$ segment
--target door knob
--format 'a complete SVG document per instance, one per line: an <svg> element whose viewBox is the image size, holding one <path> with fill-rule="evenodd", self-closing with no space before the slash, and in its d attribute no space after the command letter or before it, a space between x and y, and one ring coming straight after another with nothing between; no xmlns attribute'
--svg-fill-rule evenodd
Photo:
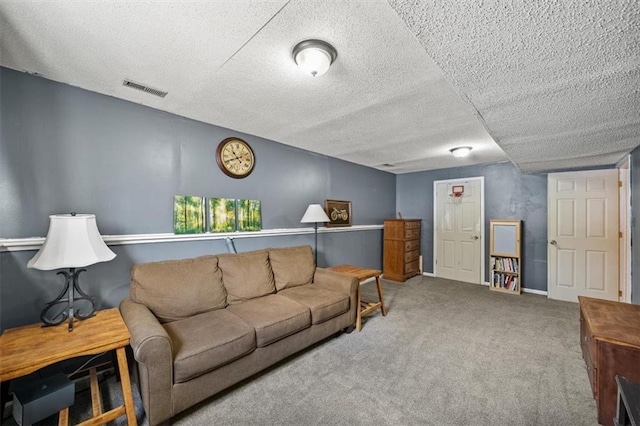
<svg viewBox="0 0 640 426"><path fill-rule="evenodd" d="M473 240L478 240L479 238L479 236L475 235L473 236L472 237Z"/></svg>
<svg viewBox="0 0 640 426"><path fill-rule="evenodd" d="M557 246L557 242L555 240L551 240L550 243L550 244L555 246L556 244Z"/></svg>

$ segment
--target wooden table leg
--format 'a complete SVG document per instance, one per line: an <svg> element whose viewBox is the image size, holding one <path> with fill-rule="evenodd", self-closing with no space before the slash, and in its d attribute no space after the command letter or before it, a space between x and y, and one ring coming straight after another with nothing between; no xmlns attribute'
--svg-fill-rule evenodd
<svg viewBox="0 0 640 426"><path fill-rule="evenodd" d="M68 426L69 408L70 407L65 408L59 412L59 415L58 426Z"/></svg>
<svg viewBox="0 0 640 426"><path fill-rule="evenodd" d="M357 293L357 309L356 330L360 333L362 326L361 303L361 301L360 289L358 286Z"/></svg>
<svg viewBox="0 0 640 426"><path fill-rule="evenodd" d="M376 276L376 283L379 300L381 304L381 311L383 316L386 316L386 310L383 299L383 294L381 284L380 276Z"/></svg>
<svg viewBox="0 0 640 426"><path fill-rule="evenodd" d="M117 349L118 367L120 371L122 390L128 425L131 426L137 426L137 423L134 406L130 379L125 349L126 348L122 347Z"/></svg>
<svg viewBox="0 0 640 426"><path fill-rule="evenodd" d="M98 379L96 370L95 366L90 369L90 377L91 397L93 417L99 417L102 413L102 405Z"/></svg>

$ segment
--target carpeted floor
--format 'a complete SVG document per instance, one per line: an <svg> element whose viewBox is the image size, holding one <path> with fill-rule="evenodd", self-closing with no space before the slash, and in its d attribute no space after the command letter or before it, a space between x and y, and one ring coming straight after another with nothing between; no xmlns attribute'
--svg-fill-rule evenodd
<svg viewBox="0 0 640 426"><path fill-rule="evenodd" d="M339 335L303 352L175 417L173 425L345 425L364 424L423 425L597 425L596 409L579 347L579 312L577 304L549 300L545 297L528 294L518 296L492 292L487 287L425 277L416 277L404 283L383 282L388 314L385 318L378 312L367 317L362 331ZM364 295L375 295L374 283L362 285ZM105 384L113 395L119 395L110 378ZM6 414L1 426L14 425ZM139 406L141 424L147 425Z"/></svg>

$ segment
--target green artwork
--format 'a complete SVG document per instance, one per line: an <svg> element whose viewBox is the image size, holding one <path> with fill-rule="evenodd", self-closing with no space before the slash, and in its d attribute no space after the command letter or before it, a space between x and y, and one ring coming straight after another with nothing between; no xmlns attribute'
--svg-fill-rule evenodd
<svg viewBox="0 0 640 426"><path fill-rule="evenodd" d="M238 231L257 231L261 230L261 200L237 200Z"/></svg>
<svg viewBox="0 0 640 426"><path fill-rule="evenodd" d="M225 232L232 232L236 231L236 200L227 198L209 198L210 232L214 233Z"/></svg>
<svg viewBox="0 0 640 426"><path fill-rule="evenodd" d="M174 234L187 234L204 233L206 230L205 215L205 208L204 197L192 196L176 196L174 198Z"/></svg>

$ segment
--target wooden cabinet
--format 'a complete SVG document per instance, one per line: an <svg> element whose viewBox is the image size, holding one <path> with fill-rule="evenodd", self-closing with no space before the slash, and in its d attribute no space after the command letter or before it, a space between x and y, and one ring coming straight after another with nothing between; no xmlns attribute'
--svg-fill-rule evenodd
<svg viewBox="0 0 640 426"><path fill-rule="evenodd" d="M582 354L587 368L587 372L598 411L598 423L611 426L616 415L617 401L617 388L615 376L620 375L633 382L640 382L640 305L630 304L584 297L580 296L580 339Z"/></svg>
<svg viewBox="0 0 640 426"><path fill-rule="evenodd" d="M521 234L521 221L517 220L492 220L490 223L490 255L491 277L490 288L491 290L504 292L512 294L520 294L522 281L520 248Z"/></svg>
<svg viewBox="0 0 640 426"><path fill-rule="evenodd" d="M421 219L385 219L384 224L383 275L385 279L404 282L407 279L420 273L419 266L420 251Z"/></svg>

